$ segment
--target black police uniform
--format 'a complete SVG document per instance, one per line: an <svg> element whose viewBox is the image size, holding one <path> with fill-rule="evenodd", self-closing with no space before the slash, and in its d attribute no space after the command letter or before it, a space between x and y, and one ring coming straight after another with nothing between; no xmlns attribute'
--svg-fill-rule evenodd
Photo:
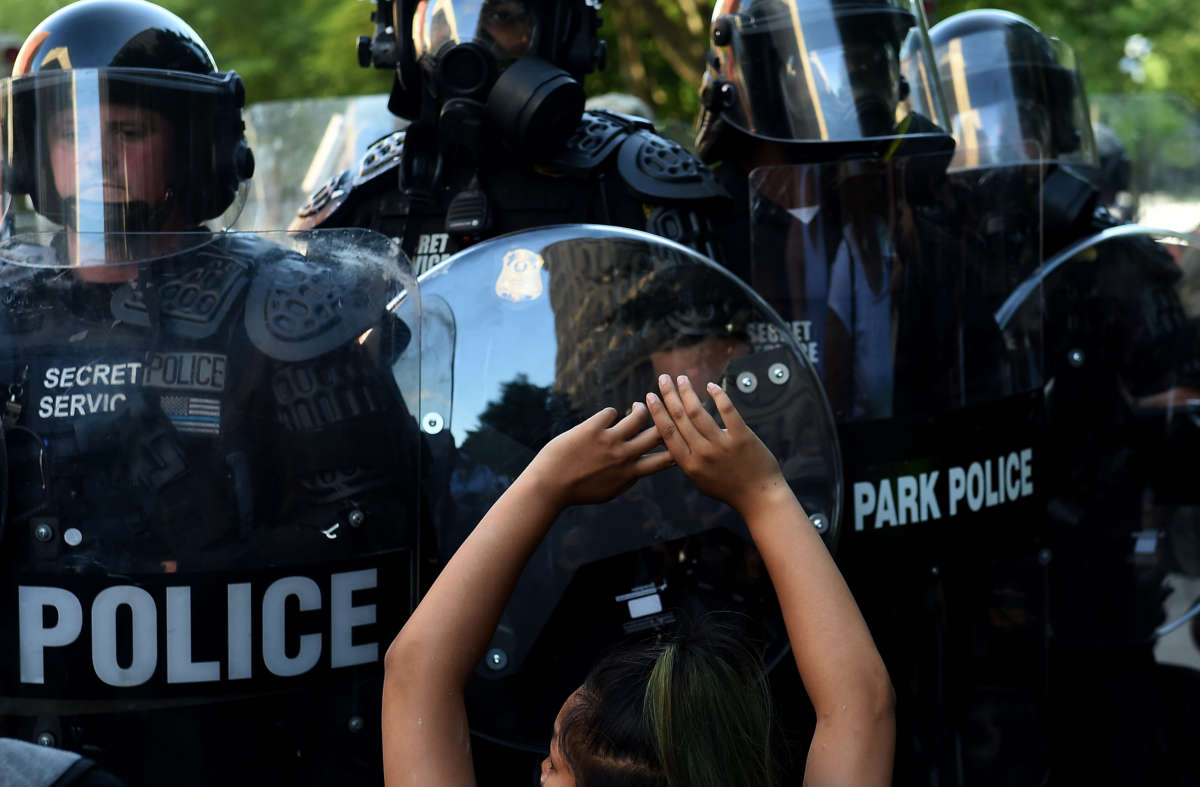
<svg viewBox="0 0 1200 787"><path fill-rule="evenodd" d="M1046 712L1051 783L1106 782L1128 784L1186 783L1195 777L1175 741L1187 739L1178 709L1190 702L1200 681L1194 671L1163 668L1154 661L1154 630L1162 619L1164 569L1152 552L1137 551L1146 502L1156 496L1162 458L1152 436L1163 412L1141 407L1137 399L1195 381L1195 330L1185 316L1176 287L1182 273L1168 254L1149 237L1132 235L1104 240L1063 262L1056 255L1119 224L1104 208L1097 208L1101 170L1095 155L1082 83L1069 49L1022 17L1004 11L978 10L951 16L929 31L937 47L945 94L959 116L992 140L991 156L1044 170L1042 211L1016 202L996 229L1017 234L1039 217L1044 225L1045 269L1029 275L1040 282L1045 305L1044 348L1046 387L1045 494L1048 660ZM950 54L952 46L963 53L959 62Z"/></svg>
<svg viewBox="0 0 1200 787"><path fill-rule="evenodd" d="M5 573L65 586L85 600L90 582L150 581L175 576L195 593L194 635L219 634L225 612L200 596L213 577L270 578L279 566L314 577L342 567L377 566L380 590L406 597L411 569L403 555L414 544L417 502L406 486L417 474L415 425L380 359L396 357L410 337L378 322L386 293L383 282L341 268L335 272L254 236L224 236L190 253L143 267L143 279L115 286L81 282L69 273L5 265L3 332L6 351L0 377L7 386L5 436L9 483L3 543ZM350 768L367 776L378 771L376 745L345 728L345 718L377 716L378 675L363 673L310 682L304 695L282 690L256 702L238 698L237 682L220 684L221 702L199 708L175 707L164 720L148 710L156 700L179 707L179 686L162 685L162 667L120 714L120 703L97 703L93 715L53 714L29 697L3 709L6 732L28 738L52 728L60 745L85 752L132 782L244 779L257 783L311 779ZM100 683L76 651L47 657L45 681L54 696L94 695ZM32 681L14 662L20 639L14 631L2 667L14 684ZM379 603L379 623L387 630L399 626L408 606ZM322 728L343 742L331 750L314 733ZM383 553L401 554L398 562L370 557ZM225 758L206 757L213 746L225 751ZM302 751L305 770L290 767ZM376 337L361 344L355 340L369 330Z"/></svg>
<svg viewBox="0 0 1200 787"><path fill-rule="evenodd" d="M706 166L678 144L657 135L649 121L604 111L586 112L574 133L563 147L534 166L496 150L479 172L448 170L436 192L424 199L404 192L397 184L404 153L406 131L398 131L372 144L357 169L344 171L318 190L300 210L295 228L366 227L399 239L418 276L477 240L512 231L560 223L598 223L642 229L684 244L709 257L720 259L713 221L728 199ZM468 198L481 194L489 208L486 231L475 230L472 221L484 222L479 200L457 199L466 193ZM478 182L473 190L471 180L477 173Z"/></svg>
<svg viewBox="0 0 1200 787"><path fill-rule="evenodd" d="M199 36L178 17L148 2L92 0L65 7L43 21L22 48L11 78L0 80L0 185L5 209L26 198L53 230L17 226L0 243L0 380L4 393L0 525L0 733L81 753L132 784L309 783L380 779L379 702L383 648L411 608L419 445L391 365L414 341L398 314L416 291L387 240L366 232L310 235L291 245L203 228L232 204L254 168L240 116L245 93L235 72L219 72Z"/></svg>
<svg viewBox="0 0 1200 787"><path fill-rule="evenodd" d="M390 54L376 59L377 66L397 67L397 77L388 108L413 124L374 143L356 168L337 175L301 207L293 228L364 226L400 240L418 275L479 240L513 231L560 223L600 223L645 230L679 242L720 261L713 228L727 208L727 195L703 164L680 145L658 135L646 120L604 111L583 113L582 76L604 62L595 5L587 2L551 3L540 0L500 4L508 16L516 6L533 31L532 43L518 54L502 50L487 31L485 18L493 4L449 3L440 8L383 0L374 15L380 30L372 49ZM436 46L423 42L444 15L456 17L458 34Z"/></svg>

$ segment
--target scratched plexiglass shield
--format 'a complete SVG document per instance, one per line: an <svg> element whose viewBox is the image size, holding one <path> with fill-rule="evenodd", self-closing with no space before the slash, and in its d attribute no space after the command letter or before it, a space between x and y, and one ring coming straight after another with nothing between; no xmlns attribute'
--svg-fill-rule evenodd
<svg viewBox="0 0 1200 787"><path fill-rule="evenodd" d="M281 766L299 783L326 783L347 767L367 779L378 772L378 701L383 652L411 608L418 538L421 464L415 405L420 393L420 298L405 260L391 240L365 230L340 230L293 234L213 234L204 239L156 238L153 247L183 249L144 263L73 265L62 234L0 242L4 458L7 464L0 557L0 723L4 734L84 752L130 783L237 783L273 778ZM101 238L90 249L119 248L121 239Z"/></svg>
<svg viewBox="0 0 1200 787"><path fill-rule="evenodd" d="M1055 472L1049 480L1055 514L1051 520L1060 615L1054 624L1057 638L1081 647L1159 641L1156 652L1163 661L1200 666L1200 652L1184 625L1197 600L1193 580L1200 575L1200 493L1195 482L1195 459L1200 430L1200 236L1135 225L1111 227L1061 250L1001 308L1000 319L1009 319L1029 290L1040 284L1046 295L1046 368L1053 385L1047 388ZM1091 587L1088 576L1105 576L1103 587ZM1162 601L1173 586L1179 591Z"/></svg>
<svg viewBox="0 0 1200 787"><path fill-rule="evenodd" d="M895 533L905 525L942 522L1022 500L1032 485L1028 440L1036 436L1042 375L1042 294L1036 289L1003 326L994 314L1021 283L1040 269L1040 201L1042 169L1039 164L947 170L948 153L868 161L758 168L751 173L751 284L789 323L787 333L798 338L822 377L842 436L848 463L860 477L848 479L849 531ZM780 338L762 330L753 333L757 347L771 348ZM965 417L974 431L945 426ZM991 408L987 417L978 417L979 408Z"/></svg>
<svg viewBox="0 0 1200 787"><path fill-rule="evenodd" d="M818 379L790 334L771 349L756 352L751 335L763 326L782 332L784 327L762 300L717 265L681 246L648 234L607 227L571 225L507 235L464 251L420 279L427 317L437 314L441 331L450 318L455 339L452 379L424 386L420 423L435 447L434 474L443 466L454 510L438 514L438 554L449 558L499 496L548 440L609 405L623 413L652 390L662 372L721 384L745 418L780 459L790 484L831 547L836 541L841 489L834 427ZM769 660L781 657L787 642L772 589L743 522L731 509L697 492L675 468L641 482L609 504L571 508L563 513L530 560L468 690L468 707L475 732L516 747L543 748L560 703L583 679L598 655L628 638L650 635L707 610L737 610L760 622Z"/></svg>
<svg viewBox="0 0 1200 787"><path fill-rule="evenodd" d="M838 559L898 691L896 778L901 783L955 782L959 761L973 775L1025 754L1025 730L1037 730L1039 700L1033 687L1045 686L1044 565L1039 564L1045 501L1043 316L1043 292L1036 283L1004 323L996 313L1041 266L1041 167L1037 162L1003 167L950 168L947 154L762 169L750 173L751 284L788 322L788 335L799 336L822 377L836 418L845 479L844 512ZM1010 711L1025 724L986 727L989 714ZM967 744L995 731L995 755ZM759 346L770 347L780 337L756 330Z"/></svg>

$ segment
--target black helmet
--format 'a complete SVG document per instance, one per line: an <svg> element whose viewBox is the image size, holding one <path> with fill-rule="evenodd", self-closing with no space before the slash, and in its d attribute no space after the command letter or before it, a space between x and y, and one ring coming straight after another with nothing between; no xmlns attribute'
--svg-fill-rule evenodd
<svg viewBox="0 0 1200 787"><path fill-rule="evenodd" d="M1006 11L983 9L956 14L935 25L930 31L938 75L950 115L952 133L959 145L954 166L968 167L1041 161L1096 166L1095 151L1082 79L1069 46L1042 31L1025 18Z"/></svg>
<svg viewBox="0 0 1200 787"><path fill-rule="evenodd" d="M442 121L484 117L492 131L528 150L563 142L574 130L583 111L584 95L581 83L584 75L603 65L604 47L597 37L599 0L439 0L379 0L376 21L391 5L395 48L382 47L385 64L393 54L397 77L389 106L396 115L415 120L427 113L437 113Z"/></svg>
<svg viewBox="0 0 1200 787"><path fill-rule="evenodd" d="M711 31L711 47L701 90L701 108L697 145L703 159L721 158L720 143L730 129L758 139L789 143L819 144L823 153L819 158L834 158L863 147L863 140L927 133L945 137L936 126L942 114L936 103L920 121L909 112L907 99L911 91L925 91L925 85L909 85L898 72L901 47L908 38L927 48L922 7L902 0L721 0L714 8Z"/></svg>
<svg viewBox="0 0 1200 787"><path fill-rule="evenodd" d="M81 0L47 17L28 37L18 53L11 78L0 81L0 107L4 108L0 159L3 190L8 196L28 195L40 215L78 232L155 232L170 220L181 230L217 216L233 204L243 183L253 174L253 158L244 138L241 110L245 102L244 87L236 72L219 72L209 51L194 30L172 13L143 0ZM152 141L160 144L163 152L154 159ZM146 169L158 171L152 184Z"/></svg>

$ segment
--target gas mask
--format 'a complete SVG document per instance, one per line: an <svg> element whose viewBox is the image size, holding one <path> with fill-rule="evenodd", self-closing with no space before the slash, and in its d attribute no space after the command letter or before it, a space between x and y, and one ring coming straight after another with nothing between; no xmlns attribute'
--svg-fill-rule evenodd
<svg viewBox="0 0 1200 787"><path fill-rule="evenodd" d="M411 43L426 89L437 107L439 131L451 142L478 152L486 139L497 139L514 153L542 151L562 144L575 130L584 108L583 86L567 72L537 54L545 49L541 38L553 34L553 27L544 17L553 12L526 0L456 0L431 2L424 0L416 5L411 20ZM397 15L404 13L402 4L397 7Z"/></svg>

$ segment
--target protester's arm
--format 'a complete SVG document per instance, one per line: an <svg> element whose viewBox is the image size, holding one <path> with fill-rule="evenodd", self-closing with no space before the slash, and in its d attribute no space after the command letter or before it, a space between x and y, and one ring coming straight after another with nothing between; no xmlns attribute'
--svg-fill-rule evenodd
<svg viewBox="0 0 1200 787"><path fill-rule="evenodd" d="M609 407L547 444L489 511L450 560L389 648L386 656L382 714L384 768L386 785L474 785L463 689L490 640L524 566L561 510L570 505L608 500L631 486L638 478L669 466L674 461L668 452L647 453L661 443L656 427L643 429L645 411L639 402L630 415L616 423L616 411Z"/></svg>
<svg viewBox="0 0 1200 787"><path fill-rule="evenodd" d="M816 711L817 725L808 755L805 785L890 785L895 743L894 696L887 672L856 603L830 555L785 480L777 460L745 424L726 393L711 382L707 388L726 426L723 430L707 412L686 377L680 377L677 386L664 374L659 380L663 398L647 395L647 405L668 449L698 489L731 505L743 516L775 586L799 672Z"/></svg>

